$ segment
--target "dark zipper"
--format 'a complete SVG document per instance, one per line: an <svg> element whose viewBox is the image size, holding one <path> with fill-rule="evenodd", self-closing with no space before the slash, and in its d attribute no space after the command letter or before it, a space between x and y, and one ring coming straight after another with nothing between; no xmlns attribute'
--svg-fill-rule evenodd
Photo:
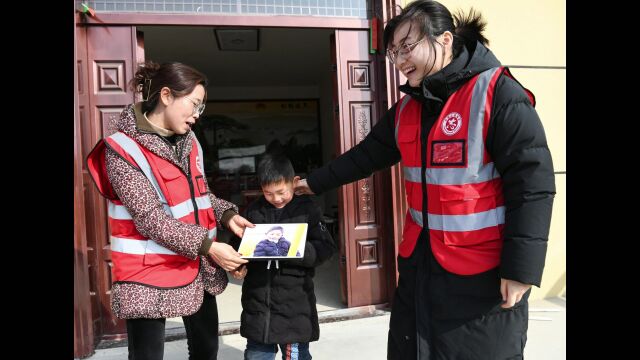
<svg viewBox="0 0 640 360"><path fill-rule="evenodd" d="M195 223L199 225L198 209L197 204L195 198L195 194L194 187L190 175L190 171L186 172L179 166L177 166L179 170L185 174L189 185L191 198L194 209ZM174 148L173 147L170 142L164 137L158 134L154 134L159 136L162 140L168 144L170 148ZM179 146L177 144L175 154L176 152L176 157L180 160ZM188 161L188 165L187 169L190 169L190 155L187 159ZM187 141L188 139L182 140Z"/></svg>
<svg viewBox="0 0 640 360"><path fill-rule="evenodd" d="M193 205L194 209L195 223L199 225L198 209L195 197L194 187L189 174L185 173L187 177L188 182L190 190L191 198ZM188 169L190 169L190 155L187 160L188 160Z"/></svg>
<svg viewBox="0 0 640 360"><path fill-rule="evenodd" d="M269 331L270 325L270 315L271 311L270 306L270 300L271 278L271 270L267 268L267 283L266 302L267 306L266 319L264 333L263 343L267 344L268 342Z"/></svg>

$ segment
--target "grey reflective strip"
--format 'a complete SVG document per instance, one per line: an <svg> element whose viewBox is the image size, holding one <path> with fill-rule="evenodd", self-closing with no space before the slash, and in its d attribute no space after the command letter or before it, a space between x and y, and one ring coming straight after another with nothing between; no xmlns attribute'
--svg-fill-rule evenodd
<svg viewBox="0 0 640 360"><path fill-rule="evenodd" d="M404 108L409 101L410 100L410 96L406 94L402 101L400 105L400 109L398 113L398 118L396 122L395 130L395 134L396 144L398 144L398 130L400 122L402 112Z"/></svg>
<svg viewBox="0 0 640 360"><path fill-rule="evenodd" d="M216 237L217 235L217 226L216 228L210 229L208 233L209 239L212 239Z"/></svg>
<svg viewBox="0 0 640 360"><path fill-rule="evenodd" d="M148 240L148 243L146 249L146 254L160 254L173 255L177 255L176 253L170 250L169 250L153 241L154 240Z"/></svg>
<svg viewBox="0 0 640 360"><path fill-rule="evenodd" d="M421 212L415 209L411 208L409 210L412 218L416 224L417 223L420 227L423 227L423 220Z"/></svg>
<svg viewBox="0 0 640 360"><path fill-rule="evenodd" d="M457 185L463 183L478 183L487 181L501 177L494 166L493 161L485 165L481 166L479 172L474 174L475 173L469 171L469 168L426 168L426 180L428 184L443 185Z"/></svg>
<svg viewBox="0 0 640 360"><path fill-rule="evenodd" d="M110 201L108 201L108 216L111 218L118 220L131 220L132 218L127 209L122 205L117 205Z"/></svg>
<svg viewBox="0 0 640 360"><path fill-rule="evenodd" d="M112 218L118 220L132 220L132 217L125 206L121 205L114 204L114 203L108 200L108 215ZM163 204L164 209L167 214L171 214L169 206L167 204Z"/></svg>
<svg viewBox="0 0 640 360"><path fill-rule="evenodd" d="M111 236L110 239L111 250L123 253L131 254L144 255L146 250L147 244L147 240L140 240L120 238Z"/></svg>
<svg viewBox="0 0 640 360"><path fill-rule="evenodd" d="M194 209L193 204L191 199L188 199L179 204L175 205L171 207L171 212L176 219L182 218L182 217L194 212Z"/></svg>
<svg viewBox="0 0 640 360"><path fill-rule="evenodd" d="M157 181L151 170L151 168L147 160L135 142L130 138L120 132L117 132L109 137L112 139L121 147L134 159L145 175L149 180L156 191L162 203L168 203L162 193Z"/></svg>
<svg viewBox="0 0 640 360"><path fill-rule="evenodd" d="M492 77L497 72L499 68L494 68L483 72L479 75L473 90L470 110L469 129L468 142L469 140L468 162L469 178L472 178L476 174L480 173L484 152L484 145L483 134L485 110L485 106L487 98L487 92ZM470 182L466 179L458 183L465 183Z"/></svg>
<svg viewBox="0 0 640 360"><path fill-rule="evenodd" d="M421 183L421 168L419 167L411 167L403 166L404 176L404 180L412 182Z"/></svg>
<svg viewBox="0 0 640 360"><path fill-rule="evenodd" d="M207 209L212 207L212 206L209 195L208 194L200 197L198 197L196 199L196 203L198 207L199 210L202 210Z"/></svg>
<svg viewBox="0 0 640 360"><path fill-rule="evenodd" d="M193 202L190 198L181 203L171 207L171 212L175 218L179 219L193 212L194 212ZM199 210L211 208L211 204L209 196L205 195L200 197L195 198L196 204Z"/></svg>
<svg viewBox="0 0 640 360"><path fill-rule="evenodd" d="M141 255L148 254L156 254L177 255L176 253L161 246L152 240L142 240L130 239L114 237L110 237L111 250L124 253Z"/></svg>
<svg viewBox="0 0 640 360"><path fill-rule="evenodd" d="M200 168L202 172L203 177L204 175L204 170L203 155L203 151L201 146L194 133L192 132L194 141L197 145L198 153L199 154L198 159L200 164Z"/></svg>
<svg viewBox="0 0 640 360"><path fill-rule="evenodd" d="M473 231L503 224L505 220L505 207L502 206L488 211L464 215L440 215L428 213L428 225L430 229L446 231ZM410 214L415 223L423 227L423 220L421 212L410 207Z"/></svg>
<svg viewBox="0 0 640 360"><path fill-rule="evenodd" d="M427 184L446 185L455 185L459 184L459 179L467 175L467 169L461 168L427 168L426 170ZM492 162L481 167L480 172L472 176L468 176L465 183L478 183L488 181L500 177ZM405 180L418 183L421 183L421 169L418 167L410 167L404 166L403 169Z"/></svg>
<svg viewBox="0 0 640 360"><path fill-rule="evenodd" d="M429 228L434 230L453 231L464 232L477 230L504 224L505 210L505 206L501 206L494 209L482 212L465 215L442 215L428 214Z"/></svg>

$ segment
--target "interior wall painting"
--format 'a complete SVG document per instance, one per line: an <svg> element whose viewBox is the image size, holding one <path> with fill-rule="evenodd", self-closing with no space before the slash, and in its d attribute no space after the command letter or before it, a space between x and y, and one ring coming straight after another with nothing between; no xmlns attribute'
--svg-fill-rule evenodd
<svg viewBox="0 0 640 360"><path fill-rule="evenodd" d="M205 171L210 174L254 173L260 156L266 152L281 151L291 159L295 172L305 174L322 164L318 101L315 99L303 100L230 101L213 101L207 102L205 110L194 129L205 152ZM202 144L204 137L206 144Z"/></svg>

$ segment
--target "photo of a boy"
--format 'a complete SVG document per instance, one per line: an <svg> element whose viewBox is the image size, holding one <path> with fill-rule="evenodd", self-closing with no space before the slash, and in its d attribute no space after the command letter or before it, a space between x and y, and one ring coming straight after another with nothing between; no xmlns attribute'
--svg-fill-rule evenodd
<svg viewBox="0 0 640 360"><path fill-rule="evenodd" d="M283 237L284 232L283 227L279 226L274 226L266 232L266 238L258 243L254 251L253 256L287 256L290 248L291 243ZM296 252L296 256L300 256L299 252Z"/></svg>

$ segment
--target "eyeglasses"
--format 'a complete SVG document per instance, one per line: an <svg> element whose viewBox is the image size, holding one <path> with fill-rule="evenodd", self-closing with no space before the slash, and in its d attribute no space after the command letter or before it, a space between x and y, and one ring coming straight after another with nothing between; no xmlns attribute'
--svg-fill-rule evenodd
<svg viewBox="0 0 640 360"><path fill-rule="evenodd" d="M427 39L426 38L426 37L416 42L410 44L406 44L402 46L397 50L393 51L394 50L387 50L387 54L386 54L392 64L395 64L397 59L399 55L402 55L403 57L407 57L417 45Z"/></svg>
<svg viewBox="0 0 640 360"><path fill-rule="evenodd" d="M203 103L199 103L186 96L185 96L182 98L188 99L193 105L193 111L192 115L195 116L200 116L203 112L205 108L205 104Z"/></svg>

